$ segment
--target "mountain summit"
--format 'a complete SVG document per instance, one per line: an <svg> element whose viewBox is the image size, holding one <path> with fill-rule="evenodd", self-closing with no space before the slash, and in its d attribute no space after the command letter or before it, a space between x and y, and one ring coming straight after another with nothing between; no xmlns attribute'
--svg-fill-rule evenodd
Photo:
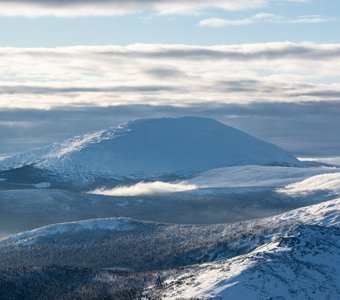
<svg viewBox="0 0 340 300"><path fill-rule="evenodd" d="M88 174L102 176L132 176L136 177L153 176L164 174L187 174L200 172L215 168L238 165L298 165L299 161L295 157L284 150L272 144L260 140L241 131L223 124L212 119L199 117L183 117L177 118L143 119L125 123L119 126L56 143L36 151L12 157L0 162L0 170L6 170L31 165L61 174Z"/></svg>

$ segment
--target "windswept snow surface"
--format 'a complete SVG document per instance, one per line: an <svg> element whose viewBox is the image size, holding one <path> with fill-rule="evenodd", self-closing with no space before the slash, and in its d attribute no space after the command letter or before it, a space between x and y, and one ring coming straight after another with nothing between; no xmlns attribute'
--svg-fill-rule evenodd
<svg viewBox="0 0 340 300"><path fill-rule="evenodd" d="M267 143L231 127L227 126L212 119L196 117L184 117L180 118L171 118L139 120L123 124L117 127L70 139L60 143L56 143L42 149L10 158L0 161L0 170L7 170L24 166L31 165L60 174L67 174L71 176L78 176L85 173L97 176L110 176L155 177L166 174L192 174L215 168L236 165L297 165L301 164L295 157L277 146Z"/></svg>

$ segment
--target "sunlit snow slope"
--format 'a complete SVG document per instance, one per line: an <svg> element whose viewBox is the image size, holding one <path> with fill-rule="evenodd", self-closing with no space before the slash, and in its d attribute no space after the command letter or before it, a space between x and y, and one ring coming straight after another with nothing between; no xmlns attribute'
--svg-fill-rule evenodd
<svg viewBox="0 0 340 300"><path fill-rule="evenodd" d="M168 279L165 284L165 289L159 292L163 295L162 299L241 299L245 300L264 299L338 299L340 292L339 286L340 252L339 228L313 225L300 225L292 230L284 237L265 245L246 255L225 261L205 264L188 269L178 276Z"/></svg>
<svg viewBox="0 0 340 300"><path fill-rule="evenodd" d="M277 220L283 222L287 218L298 218L304 221L290 230L283 236L274 237L272 241L247 254L226 260L198 265L170 274L161 288L152 287L150 294L155 295L162 295L162 299L242 299L246 300L257 299L338 299L340 292L339 283L340 273L340 229L339 200L335 200L293 211L283 215Z"/></svg>

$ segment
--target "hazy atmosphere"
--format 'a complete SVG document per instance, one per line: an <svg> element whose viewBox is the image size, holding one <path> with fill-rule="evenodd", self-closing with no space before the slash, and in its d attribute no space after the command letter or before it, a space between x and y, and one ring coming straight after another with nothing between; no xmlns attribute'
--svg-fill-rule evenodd
<svg viewBox="0 0 340 300"><path fill-rule="evenodd" d="M338 300L340 293L340 25L340 0L67 0L0 0L0 300L64 300L68 299L149 300L214 300L273 300Z"/></svg>

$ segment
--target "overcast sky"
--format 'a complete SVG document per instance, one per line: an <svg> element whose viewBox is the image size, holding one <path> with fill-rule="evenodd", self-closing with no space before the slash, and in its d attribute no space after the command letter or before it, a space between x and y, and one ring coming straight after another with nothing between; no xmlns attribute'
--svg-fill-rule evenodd
<svg viewBox="0 0 340 300"><path fill-rule="evenodd" d="M209 0L144 0L17 0L0 2L0 156L30 150L55 140L116 124L133 118L189 114L210 116L278 144L299 155L340 155L338 132L339 122L336 113L340 106L340 37L338 32L340 15L340 0Z"/></svg>

